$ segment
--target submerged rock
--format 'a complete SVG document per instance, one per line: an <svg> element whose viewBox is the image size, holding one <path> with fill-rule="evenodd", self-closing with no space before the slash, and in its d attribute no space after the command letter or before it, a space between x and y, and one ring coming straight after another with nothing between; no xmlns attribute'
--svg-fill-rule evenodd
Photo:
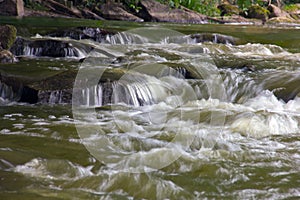
<svg viewBox="0 0 300 200"><path fill-rule="evenodd" d="M207 42L219 43L226 44L230 44L234 45L238 43L239 39L235 38L234 37L220 34L215 34L205 33L203 34L195 34L191 35L191 37L193 40L194 38L196 43Z"/></svg>
<svg viewBox="0 0 300 200"><path fill-rule="evenodd" d="M184 8L178 9L180 8L172 9L168 6L153 0L141 0L138 6L141 7L141 10L135 14L146 21L159 22L165 22L186 23L191 23L200 24L207 23L207 17L204 15L195 12L183 7Z"/></svg>

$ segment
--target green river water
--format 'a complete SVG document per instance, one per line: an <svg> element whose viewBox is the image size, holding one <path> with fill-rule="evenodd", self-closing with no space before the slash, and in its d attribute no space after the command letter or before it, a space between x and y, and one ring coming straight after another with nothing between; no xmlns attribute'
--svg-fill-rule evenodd
<svg viewBox="0 0 300 200"><path fill-rule="evenodd" d="M14 64L0 64L0 73L30 82L39 81L68 70L78 71L73 92L73 104L64 102L61 91L53 89L48 100L32 104L17 102L17 94L8 95L9 90L0 85L0 199L187 199L300 199L300 26L279 26L275 27L243 25L189 25L78 20L70 19L29 18L21 19L1 17L0 24L14 24L18 29L18 35L33 40L43 40L48 39L68 42L80 49L87 58L82 62L77 61L82 57L38 57L23 53L21 61ZM75 40L68 38L54 38L43 36L50 32L79 26L84 27L97 27L122 33L107 39L107 43L100 43L90 40ZM196 33L217 33L238 38L240 42L236 45L209 42L198 43L186 39L185 35ZM84 45L92 46L94 50L87 54L80 48ZM255 70L245 69L245 64L255 65ZM139 37L131 37L130 33L137 33ZM61 79L61 85L65 85L65 80ZM177 36L172 43L171 36ZM104 79L98 84L100 77Z"/></svg>

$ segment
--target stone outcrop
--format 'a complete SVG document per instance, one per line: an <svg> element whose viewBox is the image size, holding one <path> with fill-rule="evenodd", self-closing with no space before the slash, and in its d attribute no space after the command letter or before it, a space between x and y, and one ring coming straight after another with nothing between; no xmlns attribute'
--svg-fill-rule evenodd
<svg viewBox="0 0 300 200"><path fill-rule="evenodd" d="M195 12L183 7L181 8L171 9L169 6L165 5L153 0L141 0L139 3L139 7L141 7L141 10L135 14L146 21L157 22L164 22L185 23L191 23L200 24L207 23L207 17L204 15Z"/></svg>
<svg viewBox="0 0 300 200"><path fill-rule="evenodd" d="M112 2L113 1L106 1L108 2L102 5L98 8L99 13L103 18L112 20L116 20L133 21L140 22L144 21L144 20L126 11L124 7L120 4Z"/></svg>
<svg viewBox="0 0 300 200"><path fill-rule="evenodd" d="M270 4L267 8L270 13L269 16L270 18L277 17L290 17L290 15L289 14L278 7L272 4Z"/></svg>
<svg viewBox="0 0 300 200"><path fill-rule="evenodd" d="M23 0L0 0L0 15L9 16L18 16L22 17L24 14L24 5Z"/></svg>

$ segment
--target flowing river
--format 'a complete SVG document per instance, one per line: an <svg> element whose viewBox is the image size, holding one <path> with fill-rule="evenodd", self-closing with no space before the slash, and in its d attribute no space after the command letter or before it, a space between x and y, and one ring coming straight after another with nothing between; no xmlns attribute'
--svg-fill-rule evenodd
<svg viewBox="0 0 300 200"><path fill-rule="evenodd" d="M14 24L18 29L19 37L13 50L20 62L0 65L0 199L289 199L300 198L300 27L257 27L249 25L180 25L149 23L101 22L42 19L24 19L2 18L0 22Z"/></svg>

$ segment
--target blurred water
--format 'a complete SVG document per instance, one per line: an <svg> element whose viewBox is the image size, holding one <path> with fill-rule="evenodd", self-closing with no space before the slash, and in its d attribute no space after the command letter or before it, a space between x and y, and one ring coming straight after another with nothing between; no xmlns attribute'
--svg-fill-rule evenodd
<svg viewBox="0 0 300 200"><path fill-rule="evenodd" d="M293 53L276 45L252 43L237 45L208 42L200 43L182 40L183 36L178 40L149 41L141 37L130 37L123 33L103 44L92 41L76 41L66 38L59 39L69 42L90 45L95 49L80 66L74 66L90 78L96 77L94 82L84 82L79 72L73 95L73 108L64 101L60 90L51 90L48 101L32 104L20 103L16 101L9 87L1 83L0 132L0 199L178 199L275 199L296 198L300 196L300 158L299 125L300 121L299 72L300 62L298 53ZM248 63L255 65L255 69L249 68ZM125 45L128 38L131 45Z"/></svg>

